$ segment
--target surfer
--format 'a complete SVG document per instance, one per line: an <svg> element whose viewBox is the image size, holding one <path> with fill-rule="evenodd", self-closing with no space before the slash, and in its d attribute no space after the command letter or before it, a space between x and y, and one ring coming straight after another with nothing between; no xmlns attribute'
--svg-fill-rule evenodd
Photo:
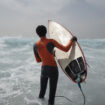
<svg viewBox="0 0 105 105"><path fill-rule="evenodd" d="M44 98L46 91L48 80L49 78L49 85L50 83L49 90L49 96L48 105L54 105L55 96L56 92L58 77L58 69L54 56L54 47L56 47L63 51L67 52L71 47L74 41L77 41L77 38L75 36L73 37L72 38L68 43L66 46L64 46L59 43L53 39L50 39L46 38L46 36L47 30L45 26L41 25L40 25L36 28L36 32L37 34L40 38L40 40L36 43L34 44L33 48L35 57L37 62L42 62L41 70L40 85L40 89L39 98L42 99Z"/></svg>

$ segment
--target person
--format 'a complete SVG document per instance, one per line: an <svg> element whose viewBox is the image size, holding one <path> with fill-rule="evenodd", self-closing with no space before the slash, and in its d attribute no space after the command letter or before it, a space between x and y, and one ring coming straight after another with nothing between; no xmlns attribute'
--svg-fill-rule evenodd
<svg viewBox="0 0 105 105"><path fill-rule="evenodd" d="M64 46L57 42L56 40L52 39L48 39L46 36L47 30L45 26L44 25L40 25L36 28L36 32L37 34L40 38L40 40L34 44L33 48L35 57L37 62L42 62L41 70L40 85L40 89L39 98L42 99L44 98L46 91L48 80L49 78L49 85L50 83L49 92L49 96L48 105L54 105L54 103L56 91L58 79L58 69L54 56L54 47L56 47L66 52L70 49L74 41L78 40L76 39L78 38L74 37L68 42L67 46Z"/></svg>

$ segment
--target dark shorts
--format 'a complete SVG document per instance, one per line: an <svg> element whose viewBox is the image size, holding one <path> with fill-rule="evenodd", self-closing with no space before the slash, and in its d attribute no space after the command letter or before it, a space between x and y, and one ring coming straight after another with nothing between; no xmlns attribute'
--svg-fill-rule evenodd
<svg viewBox="0 0 105 105"><path fill-rule="evenodd" d="M47 66L42 66L41 71L41 76L52 78L58 78L58 68L57 67Z"/></svg>

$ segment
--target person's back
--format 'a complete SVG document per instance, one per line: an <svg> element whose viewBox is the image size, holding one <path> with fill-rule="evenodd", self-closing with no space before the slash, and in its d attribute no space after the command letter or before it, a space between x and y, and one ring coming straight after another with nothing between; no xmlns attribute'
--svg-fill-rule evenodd
<svg viewBox="0 0 105 105"><path fill-rule="evenodd" d="M42 37L36 44L38 47L38 53L42 62L42 66L46 65L51 66L57 67L55 66L57 66L54 58L54 54L53 51L54 47L53 40L51 39L47 39L46 37Z"/></svg>

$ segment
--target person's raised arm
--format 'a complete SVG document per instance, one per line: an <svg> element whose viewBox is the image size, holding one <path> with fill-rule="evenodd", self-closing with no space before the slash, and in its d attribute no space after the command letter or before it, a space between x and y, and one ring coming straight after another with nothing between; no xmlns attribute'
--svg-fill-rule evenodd
<svg viewBox="0 0 105 105"><path fill-rule="evenodd" d="M65 47L64 45L63 45L59 43L55 40L52 40L55 46L56 47L60 49L61 50L65 51L65 52L69 51L69 50L71 47L74 41L77 41L77 38L75 36L73 37L72 38Z"/></svg>

